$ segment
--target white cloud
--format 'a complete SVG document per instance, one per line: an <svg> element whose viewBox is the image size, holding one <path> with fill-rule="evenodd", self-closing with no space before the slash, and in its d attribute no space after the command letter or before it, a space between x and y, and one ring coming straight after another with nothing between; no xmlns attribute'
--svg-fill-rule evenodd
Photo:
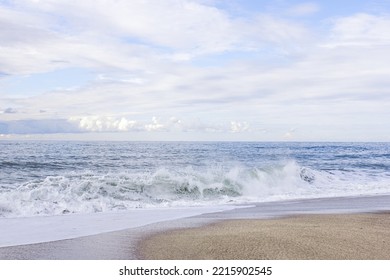
<svg viewBox="0 0 390 280"><path fill-rule="evenodd" d="M109 1L44 0L40 1L18 0L12 8L0 6L0 26L3 31L0 36L2 42L0 54L0 66L3 72L14 74L25 74L49 71L55 69L75 66L88 67L99 67L105 69L140 70L155 69L167 64L167 58L173 63L187 61L197 56L240 50L259 50L272 44L307 38L307 28L294 22L264 14L251 18L233 18L224 11L200 2L171 0L163 1L118 0L114 3Z"/></svg>
<svg viewBox="0 0 390 280"><path fill-rule="evenodd" d="M153 131L159 131L164 129L166 127L155 117L153 117L151 123L147 124L144 126L146 130L150 132Z"/></svg>
<svg viewBox="0 0 390 280"><path fill-rule="evenodd" d="M231 129L230 127L231 132L236 133L248 131L249 127L249 124L247 122L243 122L231 121Z"/></svg>
<svg viewBox="0 0 390 280"><path fill-rule="evenodd" d="M291 128L290 130L286 132L283 136L283 139L288 140L290 140L294 138L294 134L296 130L296 128Z"/></svg>
<svg viewBox="0 0 390 280"><path fill-rule="evenodd" d="M320 6L316 3L312 2L308 2L306 3L302 3L294 6L289 9L288 9L287 13L290 15L295 16L304 16L311 15L316 13L320 10Z"/></svg>
<svg viewBox="0 0 390 280"><path fill-rule="evenodd" d="M77 124L77 125L81 130L93 132L120 132L129 131L133 129L137 129L137 121L129 120L124 117L120 118L109 117L105 116L87 116L83 117L70 117L69 122Z"/></svg>
<svg viewBox="0 0 390 280"><path fill-rule="evenodd" d="M204 123L199 120L193 120L189 119L185 121L176 117L171 117L167 119L163 119L158 117L152 117L151 121L145 120L131 120L125 117L100 116L96 115L94 116L72 117L68 119L68 122L76 127L81 131L88 132L140 132L144 131L149 132L162 132L160 131L169 132L212 132L216 133L231 132L242 132L248 130L249 126L246 122L231 122L229 127L227 123L212 124L214 123Z"/></svg>
<svg viewBox="0 0 390 280"><path fill-rule="evenodd" d="M361 13L352 16L335 19L333 22L333 26L331 30L331 40L327 46L335 47L340 46L357 46L361 47L368 46L386 46L390 45L390 35L388 31L390 28L390 20L389 16L381 16Z"/></svg>
<svg viewBox="0 0 390 280"><path fill-rule="evenodd" d="M302 47L309 42L307 39L311 37L310 29L301 24L300 23L266 14L259 14L252 22L248 22L248 26L243 26L241 32L246 33L246 40L251 43L251 48L261 50L265 48L271 48L282 49L286 52L295 51L298 46Z"/></svg>

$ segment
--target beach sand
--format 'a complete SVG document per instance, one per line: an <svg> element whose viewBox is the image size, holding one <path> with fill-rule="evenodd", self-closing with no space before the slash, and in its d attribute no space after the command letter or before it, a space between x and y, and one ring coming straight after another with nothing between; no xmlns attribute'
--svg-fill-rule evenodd
<svg viewBox="0 0 390 280"><path fill-rule="evenodd" d="M390 194L380 196L370 196L327 198L259 203L238 208L228 211L217 212L151 224L145 226L69 239L7 247L0 247L0 260L35 259L73 260L86 259L92 260L145 259L385 259L390 260ZM29 222L28 232L35 232L39 226Z"/></svg>
<svg viewBox="0 0 390 280"><path fill-rule="evenodd" d="M274 219L240 219L226 220L198 228L173 230L149 236L140 243L138 254L140 259L244 259L286 259L290 260L321 259L344 259L348 260L365 259L369 260L380 259L390 260L390 212L383 213L359 214L336 214L300 215Z"/></svg>

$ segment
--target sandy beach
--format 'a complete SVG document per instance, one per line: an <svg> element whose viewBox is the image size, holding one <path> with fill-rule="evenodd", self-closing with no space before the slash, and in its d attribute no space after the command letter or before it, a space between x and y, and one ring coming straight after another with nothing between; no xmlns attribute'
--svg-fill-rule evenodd
<svg viewBox="0 0 390 280"><path fill-rule="evenodd" d="M378 259L390 259L390 213L362 214L305 215L274 219L260 220L229 220L198 228L176 230L154 235L141 242L139 254L141 259L284 259L292 260L319 259L344 259L348 260L365 259L371 260Z"/></svg>
<svg viewBox="0 0 390 280"><path fill-rule="evenodd" d="M390 195L379 196L330 198L259 203L226 211L198 215L182 219L161 222L139 227L62 240L21 245L0 247L0 259L24 259L31 260L38 259L71 260L78 259L103 260L136 259L305 259L390 259L390 214L389 209ZM43 235L48 228L32 223L27 223L30 227L19 231L23 238L25 232L34 232L39 230ZM10 218L9 223L16 222Z"/></svg>

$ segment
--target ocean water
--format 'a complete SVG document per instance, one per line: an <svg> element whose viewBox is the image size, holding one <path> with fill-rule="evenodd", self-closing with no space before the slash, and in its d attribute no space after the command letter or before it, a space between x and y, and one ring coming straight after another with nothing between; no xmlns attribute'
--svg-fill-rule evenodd
<svg viewBox="0 0 390 280"><path fill-rule="evenodd" d="M71 213L119 212L133 209L208 206L306 198L390 194L390 143L265 143L243 142L60 142L0 141L0 217L20 217L65 215Z"/></svg>

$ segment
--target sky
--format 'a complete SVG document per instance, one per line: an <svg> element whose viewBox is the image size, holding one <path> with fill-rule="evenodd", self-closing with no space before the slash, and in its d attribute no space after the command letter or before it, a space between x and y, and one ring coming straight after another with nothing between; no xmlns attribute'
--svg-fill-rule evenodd
<svg viewBox="0 0 390 280"><path fill-rule="evenodd" d="M45 140L212 141L390 141L390 0L302 1L290 0L163 0L82 0L0 0L0 140L21 139Z"/></svg>

